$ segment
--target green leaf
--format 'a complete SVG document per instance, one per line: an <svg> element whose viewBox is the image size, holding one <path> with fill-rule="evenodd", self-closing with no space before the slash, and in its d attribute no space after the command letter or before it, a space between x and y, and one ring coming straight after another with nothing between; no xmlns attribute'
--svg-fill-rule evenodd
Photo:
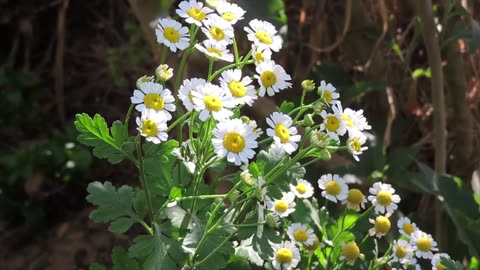
<svg viewBox="0 0 480 270"><path fill-rule="evenodd" d="M97 263L93 263L89 266L89 270L107 270L107 268L103 265Z"/></svg>
<svg viewBox="0 0 480 270"><path fill-rule="evenodd" d="M163 235L157 227L155 230L155 235L143 235L137 236L134 240L134 244L128 249L128 256L139 259L142 263L142 270L176 270L177 268L175 263L169 254L170 249L179 249L178 243L175 241Z"/></svg>
<svg viewBox="0 0 480 270"><path fill-rule="evenodd" d="M279 112L286 114L287 114L294 109L295 105L293 102L283 101L280 107L279 109L278 107Z"/></svg>
<svg viewBox="0 0 480 270"><path fill-rule="evenodd" d="M385 90L388 85L388 83L383 81L358 81L360 82L355 82L355 84L342 90L341 94L342 92L341 100L342 98L342 103L348 104L360 98L365 94L372 91L379 90Z"/></svg>
<svg viewBox="0 0 480 270"><path fill-rule="evenodd" d="M127 253L122 247L117 246L113 248L112 253L113 270L140 270L140 268L138 262L134 259L130 258Z"/></svg>
<svg viewBox="0 0 480 270"><path fill-rule="evenodd" d="M178 187L173 187L170 192L169 196L169 200L174 200L178 198L181 198L182 196L182 189Z"/></svg>
<svg viewBox="0 0 480 270"><path fill-rule="evenodd" d="M117 120L112 127L113 138L110 134L108 126L104 118L97 114L92 118L86 114L77 114L76 117L75 125L77 129L81 134L77 138L80 143L93 147L93 153L96 157L108 159L113 164L119 163L129 155L130 153L124 151L121 147L128 136L125 133L125 127Z"/></svg>
<svg viewBox="0 0 480 270"><path fill-rule="evenodd" d="M93 221L106 223L107 222L113 222L109 228L109 231L121 233L127 231L134 223L134 219L139 219L133 211L132 208L132 204L134 193L132 188L128 186L123 186L116 190L112 183L106 182L103 184L99 182L93 182L88 185L87 190L89 194L86 198L89 202L97 206L95 210L91 212L90 217Z"/></svg>
<svg viewBox="0 0 480 270"><path fill-rule="evenodd" d="M431 72L430 68L426 69L418 68L414 70L412 74L412 78L416 79L422 77L431 78Z"/></svg>
<svg viewBox="0 0 480 270"><path fill-rule="evenodd" d="M445 269L452 270L464 270L464 267L457 261L452 260L444 257L441 257L441 263L447 268Z"/></svg>

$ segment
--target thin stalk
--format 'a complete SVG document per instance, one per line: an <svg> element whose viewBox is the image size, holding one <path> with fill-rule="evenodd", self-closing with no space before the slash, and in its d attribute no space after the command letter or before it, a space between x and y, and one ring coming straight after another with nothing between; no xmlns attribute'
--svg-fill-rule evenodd
<svg viewBox="0 0 480 270"><path fill-rule="evenodd" d="M152 203L150 198L150 194L145 175L143 161L141 150L141 140L138 136L137 139L137 143L136 145L137 155L139 159L139 166L140 178L143 191L144 189L145 197L147 202L148 210L148 214L150 219L153 225L154 219L153 208Z"/></svg>
<svg viewBox="0 0 480 270"><path fill-rule="evenodd" d="M211 82L213 78L211 78L213 70L214 59L213 61L210 57L209 61L208 74L207 78L208 78L207 82Z"/></svg>

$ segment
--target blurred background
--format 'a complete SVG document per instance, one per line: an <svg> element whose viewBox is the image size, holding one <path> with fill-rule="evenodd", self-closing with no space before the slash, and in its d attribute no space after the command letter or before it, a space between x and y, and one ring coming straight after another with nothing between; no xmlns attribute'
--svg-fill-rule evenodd
<svg viewBox="0 0 480 270"><path fill-rule="evenodd" d="M324 80L338 87L343 105L363 110L372 127L369 148L357 163L347 155L334 155L331 161L311 165L306 178L313 182L326 172L346 174L350 182L365 187L378 180L394 184L402 198L400 210L437 239L442 250L471 269L479 269L480 227L480 0L455 0L433 1L433 13L441 54L444 86L441 105L432 103L431 74L416 1L384 0L244 0L235 2L248 11L245 20L236 25L237 35L244 35L243 28L253 17L275 23L284 39L283 50L273 56L291 75L296 87L271 98L264 98L245 112L261 124L283 99L299 103L300 83L303 79ZM136 80L143 75L152 75L159 62L159 49L152 26L158 17L174 16L178 0L0 0L0 32L2 36L0 56L0 91L2 99L0 123L0 269L87 269L91 262L110 264L113 245L128 245L138 231L133 230L125 235L114 235L107 231L106 226L89 222L88 215L93 208L85 202L86 187L90 181L112 181L117 187L123 184L138 185L136 170L126 162L117 167L93 157L89 149L77 143L73 122L77 113L100 114L110 122L124 118ZM194 53L188 63L186 77L204 73L206 61L202 55ZM445 134L434 133L434 114L444 109ZM439 157L433 146L440 136L446 140L445 155ZM436 177L435 160L444 158L446 174ZM169 54L166 61L176 70L179 55ZM245 38L239 47L244 54L251 47Z"/></svg>

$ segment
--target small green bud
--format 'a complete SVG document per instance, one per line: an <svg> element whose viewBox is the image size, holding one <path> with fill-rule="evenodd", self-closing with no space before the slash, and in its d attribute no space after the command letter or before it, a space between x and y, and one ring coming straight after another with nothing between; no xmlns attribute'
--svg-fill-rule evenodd
<svg viewBox="0 0 480 270"><path fill-rule="evenodd" d="M143 76L138 79L137 78L136 85L137 89L140 89L140 85L147 82L154 82L154 77L152 76L147 76L145 75Z"/></svg>
<svg viewBox="0 0 480 270"><path fill-rule="evenodd" d="M247 170L244 170L240 175L241 180L248 185L251 186L255 185L256 182L251 173Z"/></svg>
<svg viewBox="0 0 480 270"><path fill-rule="evenodd" d="M301 85L303 89L309 92L314 90L315 88L315 82L314 84L313 80L306 80L302 81Z"/></svg>
<svg viewBox="0 0 480 270"><path fill-rule="evenodd" d="M280 224L279 217L271 213L268 213L265 217L265 224L269 227L273 229L278 228Z"/></svg>
<svg viewBox="0 0 480 270"><path fill-rule="evenodd" d="M313 119L313 115L311 114L306 114L304 117L303 122L302 120L302 125L308 127L310 127L314 125L315 123Z"/></svg>
<svg viewBox="0 0 480 270"><path fill-rule="evenodd" d="M327 107L326 104L320 101L313 103L313 109L315 114L320 115L323 110Z"/></svg>
<svg viewBox="0 0 480 270"><path fill-rule="evenodd" d="M171 68L166 64L160 64L155 70L155 75L157 79L157 81L161 82L165 82L169 80L173 75L173 69Z"/></svg>

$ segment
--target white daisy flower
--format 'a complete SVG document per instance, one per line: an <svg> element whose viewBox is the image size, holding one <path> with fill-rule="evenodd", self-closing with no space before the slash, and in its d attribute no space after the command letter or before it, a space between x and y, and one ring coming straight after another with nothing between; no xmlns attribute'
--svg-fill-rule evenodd
<svg viewBox="0 0 480 270"><path fill-rule="evenodd" d="M281 217L286 217L291 213L295 211L295 195L291 192L282 192L282 198L280 199L274 199L272 200L271 198L267 196L265 204L266 208L271 211L277 215Z"/></svg>
<svg viewBox="0 0 480 270"><path fill-rule="evenodd" d="M348 265L352 266L354 265L357 258L362 258L363 256L364 255L360 253L360 250L358 246L355 242L351 242L347 243L342 242L341 244L342 248L342 254L339 259L341 260L345 260L346 261Z"/></svg>
<svg viewBox="0 0 480 270"><path fill-rule="evenodd" d="M349 133L354 133L357 131L370 130L371 128L363 114L363 110L360 110L356 111L349 108L347 108L343 111L342 115L348 129Z"/></svg>
<svg viewBox="0 0 480 270"><path fill-rule="evenodd" d="M450 257L448 254L444 253L436 253L438 254L434 254L432 260L431 259L432 266L432 270L447 270L447 268L442 264L441 259L442 258L450 259Z"/></svg>
<svg viewBox="0 0 480 270"><path fill-rule="evenodd" d="M381 237L386 235L389 231L391 226L391 223L389 219L389 215L388 214L385 216L377 216L375 220L371 219L369 219L370 223L374 225L369 231L370 236L374 236L378 238L382 238Z"/></svg>
<svg viewBox="0 0 480 270"><path fill-rule="evenodd" d="M200 113L199 117L201 121L206 121L209 115L212 114L217 121L221 121L230 118L234 113L226 108L235 108L235 104L230 96L220 87L211 83L207 83L196 91L192 91L192 98L194 105L195 110L199 111Z"/></svg>
<svg viewBox="0 0 480 270"><path fill-rule="evenodd" d="M214 147L214 151L220 159L227 156L227 161L235 164L236 165L241 165L241 163L248 163L248 161L254 157L255 153L253 149L258 147L257 141L258 135L254 133L252 128L246 124L245 124L239 119L220 121L212 132L214 136L212 139L212 143Z"/></svg>
<svg viewBox="0 0 480 270"><path fill-rule="evenodd" d="M217 15L213 15L208 17L204 22L205 26L201 28L202 32L206 35L208 39L218 43L233 44L234 31L232 25L221 17Z"/></svg>
<svg viewBox="0 0 480 270"><path fill-rule="evenodd" d="M156 31L157 42L163 44L168 47L172 52L176 52L177 49L182 50L186 49L189 45L190 40L187 27L183 27L180 23L174 20L165 18L160 18L157 27Z"/></svg>
<svg viewBox="0 0 480 270"><path fill-rule="evenodd" d="M213 8L217 8L222 4L228 2L225 0L206 0L206 3Z"/></svg>
<svg viewBox="0 0 480 270"><path fill-rule="evenodd" d="M298 249L295 244L289 241L286 241L279 244L273 243L272 246L274 252L273 257L270 257L272 261L273 268L277 270L283 270L294 269L300 261L300 253Z"/></svg>
<svg viewBox="0 0 480 270"><path fill-rule="evenodd" d="M247 33L248 40L252 41L254 45L258 46L258 49L263 50L264 48L268 48L276 52L280 50L282 46L282 41L281 37L277 34L277 30L275 28L271 23L255 19L249 22L249 27L244 27L244 29Z"/></svg>
<svg viewBox="0 0 480 270"><path fill-rule="evenodd" d="M299 223L292 223L288 228L287 233L291 240L300 244L311 245L313 245L316 237L314 233L313 229L308 229L306 225Z"/></svg>
<svg viewBox="0 0 480 270"><path fill-rule="evenodd" d="M145 136L147 141L154 142L152 143L158 144L162 141L166 141L168 139L168 135L165 131L167 130L167 126L166 122L159 113L150 109L146 109L142 111L141 117L136 117L137 129L144 138Z"/></svg>
<svg viewBox="0 0 480 270"><path fill-rule="evenodd" d="M195 24L200 27L201 26L203 21L206 19L207 15L213 12L213 10L205 6L206 7L204 7L202 2L198 2L195 0L190 0L188 1L184 1L180 2L179 7L179 9L176 9L176 12L180 17L185 18L185 21L190 24Z"/></svg>
<svg viewBox="0 0 480 270"><path fill-rule="evenodd" d="M414 249L406 240L400 239L398 240L394 240L393 245L392 253L393 257L393 262L398 262L402 264L405 264L411 261L412 259L415 260L413 257Z"/></svg>
<svg viewBox="0 0 480 270"><path fill-rule="evenodd" d="M195 47L198 50L214 60L221 60L229 62L233 62L234 58L233 54L226 48L226 44L224 43L220 43L210 40L205 40L200 44L196 44Z"/></svg>
<svg viewBox="0 0 480 270"><path fill-rule="evenodd" d="M322 99L326 102L330 104L334 104L339 102L338 99L340 95L336 92L336 88L330 83L327 84L324 80L322 80L319 87L317 88L317 92Z"/></svg>
<svg viewBox="0 0 480 270"><path fill-rule="evenodd" d="M400 201L400 197L395 194L395 189L393 189L391 185L379 182L374 183L372 188L369 189L369 192L373 195L368 196L368 200L375 206L374 211L377 213L388 213L392 214L398 207L397 205Z"/></svg>
<svg viewBox="0 0 480 270"><path fill-rule="evenodd" d="M326 174L321 177L318 181L318 186L323 190L321 195L327 199L333 202L342 201L348 198L348 187L344 180L340 176L336 174L332 175L333 174Z"/></svg>
<svg viewBox="0 0 480 270"><path fill-rule="evenodd" d="M243 19L246 12L240 7L236 4L230 3L224 2L226 3L220 3L216 9L222 18L228 22L233 25L234 24Z"/></svg>
<svg viewBox="0 0 480 270"><path fill-rule="evenodd" d="M341 202L343 203L341 204L346 204L347 209L352 209L358 212L362 209L365 209L365 204L367 200L363 193L358 189L353 188L355 189L350 189L348 192L347 198Z"/></svg>
<svg viewBox="0 0 480 270"><path fill-rule="evenodd" d="M297 179L296 184L297 185L289 184L291 192L292 192L299 198L308 198L312 196L314 192L314 189L310 182L307 181L303 179Z"/></svg>
<svg viewBox="0 0 480 270"><path fill-rule="evenodd" d="M292 83L288 82L292 78L285 71L282 66L278 65L273 61L267 61L260 64L256 67L256 72L259 74L254 76L258 81L261 87L258 95L264 97L266 92L269 96L272 96L280 91L291 87Z"/></svg>
<svg viewBox="0 0 480 270"><path fill-rule="evenodd" d="M131 99L132 104L136 104L135 109L140 112L146 109L152 109L159 113L162 117L169 121L172 117L171 112L175 111L174 98L170 91L162 86L161 84L150 82L140 84L140 90L134 90L133 95Z"/></svg>
<svg viewBox="0 0 480 270"><path fill-rule="evenodd" d="M265 48L262 50L258 49L255 45L252 45L252 57L256 66L264 62L267 62L271 60L272 53L270 49L266 48Z"/></svg>
<svg viewBox="0 0 480 270"><path fill-rule="evenodd" d="M301 136L297 134L297 129L292 126L293 121L288 115L278 112L274 112L266 120L268 124L271 128L266 129L267 135L273 137L276 145L283 147L285 151L289 154L293 153L298 147L297 142L300 142Z"/></svg>
<svg viewBox="0 0 480 270"><path fill-rule="evenodd" d="M365 151L369 148L367 146L363 146L366 142L366 136L361 133L360 131L356 131L355 133L350 134L350 136L347 140L347 144L349 152L352 154L353 158L357 161L359 161L359 160L358 156L362 154L364 150Z"/></svg>
<svg viewBox="0 0 480 270"><path fill-rule="evenodd" d="M437 244L433 239L431 235L426 233L419 230L417 230L411 235L410 240L410 244L415 247L416 247L416 250L415 254L417 258L432 259L433 255L433 251L438 251L438 248L436 248Z"/></svg>
<svg viewBox="0 0 480 270"><path fill-rule="evenodd" d="M253 103L257 98L255 87L251 85L252 81L250 77L246 76L242 78L242 74L241 70L237 69L230 69L232 70L227 70L221 73L220 82L221 87L230 92L232 97L236 104L247 104L251 107Z"/></svg>
<svg viewBox="0 0 480 270"><path fill-rule="evenodd" d="M179 89L179 99L182 100L183 104L188 111L192 111L194 108L193 96L192 92L197 91L201 88L204 87L207 82L204 79L200 78L193 78L191 79L185 79Z"/></svg>
<svg viewBox="0 0 480 270"><path fill-rule="evenodd" d="M324 119L320 126L320 130L325 130L330 137L338 141L339 139L338 135L343 136L347 130L346 125L343 119L342 115L341 104L337 103L332 106L333 113L327 113L325 110L321 112L320 116Z"/></svg>
<svg viewBox="0 0 480 270"><path fill-rule="evenodd" d="M398 220L397 224L400 233L408 238L410 238L411 234L418 229L415 223L411 222L412 221L408 218L406 217L402 217Z"/></svg>

